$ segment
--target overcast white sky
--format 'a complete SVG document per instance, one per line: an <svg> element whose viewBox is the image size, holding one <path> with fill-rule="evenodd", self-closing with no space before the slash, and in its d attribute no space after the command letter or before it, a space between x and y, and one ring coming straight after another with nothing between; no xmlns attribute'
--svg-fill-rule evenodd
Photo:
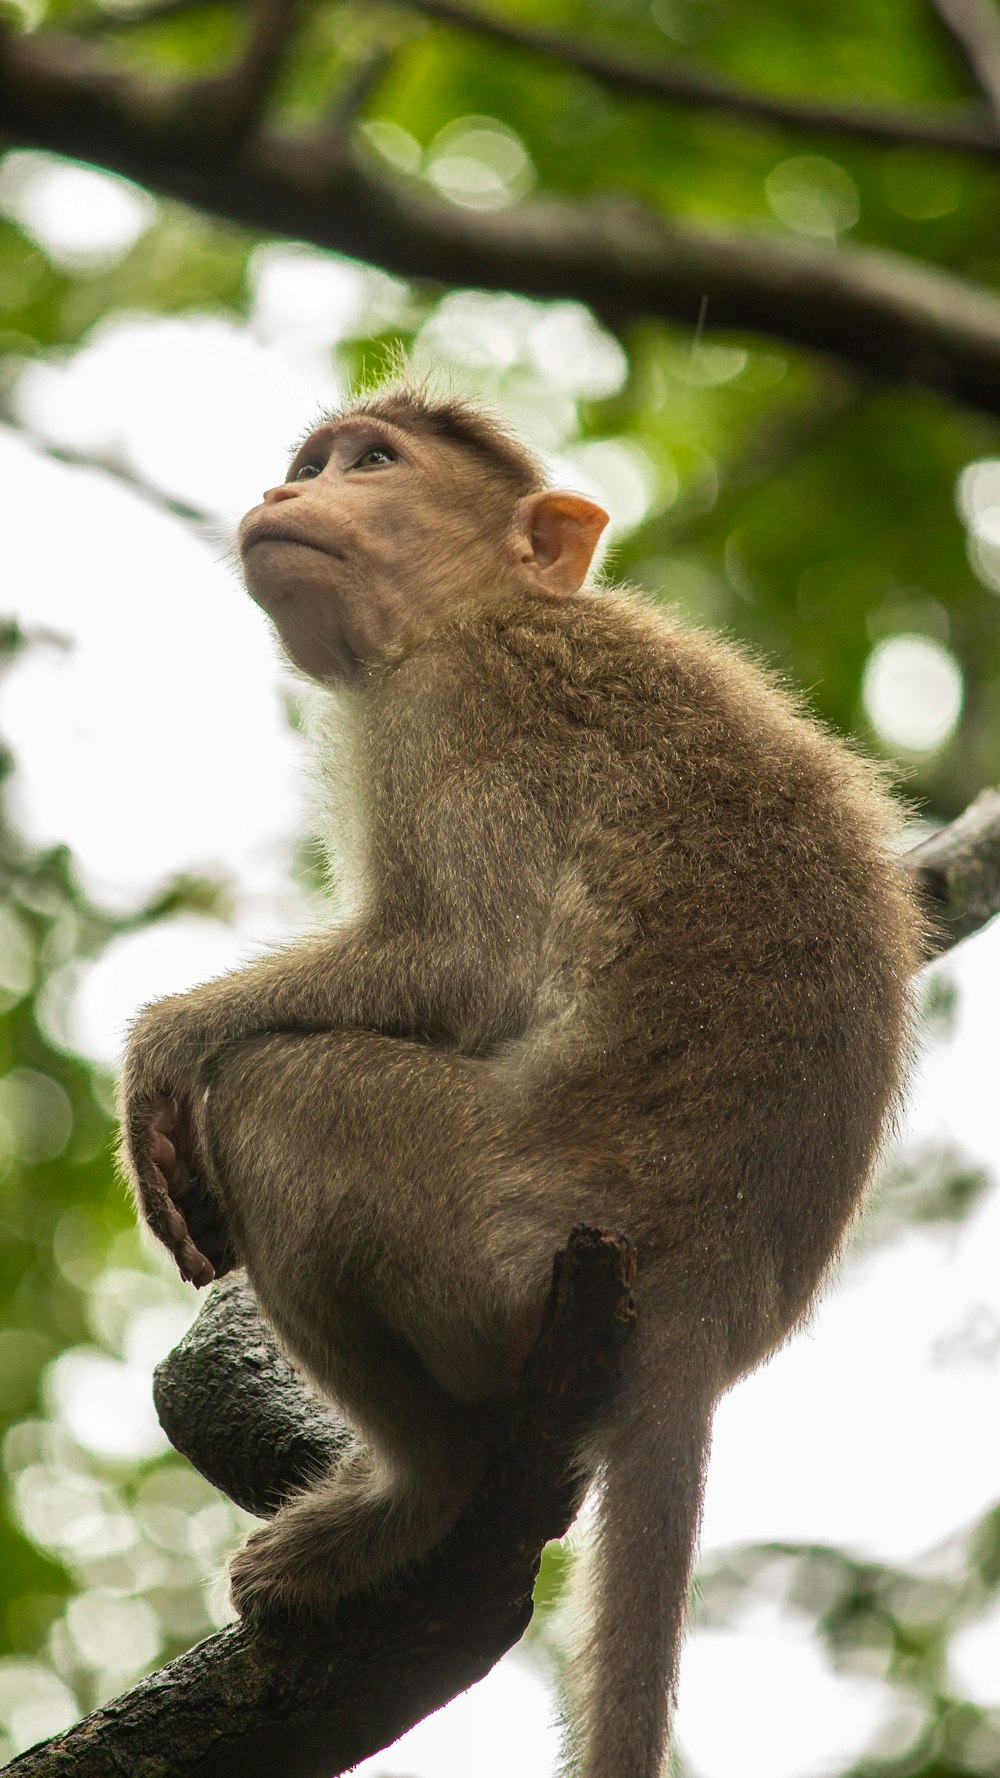
<svg viewBox="0 0 1000 1778"><path fill-rule="evenodd" d="M38 434L76 450L116 451L158 488L219 516L211 536L202 536L101 472L51 462L14 430L0 431L0 475L6 496L2 607L43 640L14 665L5 687L3 726L17 757L16 812L33 840L69 842L90 890L114 907L131 906L179 870L223 873L238 889L235 925L185 918L118 942L77 982L61 982L47 1013L59 1037L111 1061L136 1003L216 973L310 918L287 873L290 850L305 820L299 743L284 714L290 687L260 616L225 563L225 529L280 475L290 443L336 393L328 349L367 301L390 313L404 298L391 281L301 249L261 255L255 316L248 330L223 317L115 320L72 361L32 371L24 384L23 418ZM1000 1197L995 1192L963 1226L943 1236L920 1228L848 1265L805 1328L765 1370L741 1385L720 1407L702 1535L706 1559L733 1543L774 1538L826 1541L888 1561L923 1563L995 1501L1000 1457L997 1376L1000 1365ZM834 1675L796 1615L777 1597L732 1631L703 1631L689 1642L682 1677L678 1739L695 1778L805 1778L849 1758L884 1730L902 1747L920 1725L879 1677ZM446 323L430 328L428 348L476 365L487 384L499 365L524 362L515 407L576 480L601 492L620 525L634 524L658 494L641 455L611 444L573 452L572 398L613 388L621 354L579 310L479 298L453 299ZM445 1778L476 1772L547 1778L555 1759L549 1700L534 1668L519 1656L362 1772ZM928 1058L915 1085L907 1137L954 1142L993 1167L999 1151L995 1095L1000 929L968 942L947 964L961 991L957 1031ZM91 229L73 243L80 202L31 166L0 197L66 253L112 252L147 220L142 204L113 180L91 187ZM912 721L920 745L946 734L958 716L962 690L949 654L903 659L888 694L886 723ZM956 1681L982 1702L1000 1703L1000 1623L956 1642Z"/></svg>

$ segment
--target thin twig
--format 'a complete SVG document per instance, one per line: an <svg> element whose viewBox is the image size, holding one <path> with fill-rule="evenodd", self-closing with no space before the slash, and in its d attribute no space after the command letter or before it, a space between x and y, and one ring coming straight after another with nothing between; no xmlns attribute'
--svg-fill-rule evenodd
<svg viewBox="0 0 1000 1778"><path fill-rule="evenodd" d="M222 139L236 144L246 139L261 121L293 43L305 0L253 0L248 38L242 56L221 73L178 84L177 93L181 109L191 115L214 143Z"/></svg>
<svg viewBox="0 0 1000 1778"><path fill-rule="evenodd" d="M952 42L975 87L986 100L995 123L1000 127L1000 12L993 0L931 0L931 5Z"/></svg>
<svg viewBox="0 0 1000 1778"><path fill-rule="evenodd" d="M956 150L1000 159L1000 127L989 112L970 107L929 109L854 105L765 93L726 78L710 68L683 59L660 64L558 32L538 28L456 0L404 0L423 15L510 47L540 55L591 76L605 87L634 96L730 113L747 119L814 133L846 136L875 143Z"/></svg>
<svg viewBox="0 0 1000 1778"><path fill-rule="evenodd" d="M391 68L398 53L398 44L381 43L374 45L337 90L318 135L339 150L345 146L353 128Z"/></svg>
<svg viewBox="0 0 1000 1778"><path fill-rule="evenodd" d="M34 452L62 465L96 470L123 484L144 501L158 510L167 512L200 530L220 530L227 524L224 515L201 508L169 495L135 473L119 460L96 452L89 452L62 446L21 424L15 415L0 411L0 429L9 429Z"/></svg>
<svg viewBox="0 0 1000 1778"><path fill-rule="evenodd" d="M988 789L981 792L957 819L903 856L902 865L921 892L933 921L937 952L944 952L987 925L1000 911L1000 789Z"/></svg>

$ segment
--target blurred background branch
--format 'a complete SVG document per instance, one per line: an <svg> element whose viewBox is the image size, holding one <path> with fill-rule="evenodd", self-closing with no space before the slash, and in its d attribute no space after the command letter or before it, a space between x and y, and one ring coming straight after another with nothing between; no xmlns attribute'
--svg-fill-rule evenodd
<svg viewBox="0 0 1000 1778"><path fill-rule="evenodd" d="M936 920L942 952L983 927L1000 909L1000 791L992 789L981 792L960 818L916 847L905 859L906 867L929 900Z"/></svg>
<svg viewBox="0 0 1000 1778"><path fill-rule="evenodd" d="M708 292L714 327L743 328L838 356L851 366L930 387L993 413L1000 413L1000 297L937 268L871 248L832 256L820 247L750 233L698 228L621 200L515 205L486 219L437 201L410 181L349 152L342 132L307 130L294 136L259 131L245 139L268 93L277 55L287 53L291 14L260 13L268 28L252 36L244 57L208 84L151 83L82 54L71 38L0 39L0 125L10 140L88 159L244 225L282 232L372 261L395 273L586 302L618 329L648 316L693 323ZM230 120L226 93L242 95ZM213 94L222 95L217 118Z"/></svg>
<svg viewBox="0 0 1000 1778"><path fill-rule="evenodd" d="M833 104L752 89L721 77L715 70L677 58L659 67L618 53L610 43L580 41L579 37L527 26L495 9L453 0L406 0L406 4L426 17L553 60L584 73L611 90L630 96L729 113L743 120L778 124L813 134L842 135L873 143L930 147L976 153L995 159L1000 153L1000 129L990 111L982 113L970 107L929 110Z"/></svg>
<svg viewBox="0 0 1000 1778"><path fill-rule="evenodd" d="M995 122L1000 124L1000 18L991 0L931 0L934 10L952 41L960 59L966 68L973 84L988 104Z"/></svg>

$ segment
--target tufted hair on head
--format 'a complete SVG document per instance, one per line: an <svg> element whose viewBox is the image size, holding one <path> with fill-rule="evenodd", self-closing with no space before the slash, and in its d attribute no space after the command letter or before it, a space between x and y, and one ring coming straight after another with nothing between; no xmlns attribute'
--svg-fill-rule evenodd
<svg viewBox="0 0 1000 1778"><path fill-rule="evenodd" d="M349 401L336 417L341 419L353 415L368 415L391 422L408 431L449 441L471 452L493 471L501 475L516 498L538 491L548 484L541 462L485 410L458 396L433 397L410 382L388 384Z"/></svg>

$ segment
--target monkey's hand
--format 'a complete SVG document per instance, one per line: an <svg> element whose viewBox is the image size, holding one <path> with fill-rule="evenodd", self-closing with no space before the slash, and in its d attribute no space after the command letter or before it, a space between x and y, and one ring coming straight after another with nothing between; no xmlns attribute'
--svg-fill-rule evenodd
<svg viewBox="0 0 1000 1778"><path fill-rule="evenodd" d="M122 1130L121 1159L138 1207L153 1233L171 1251L182 1277L200 1287L236 1264L232 1243L208 1181L210 1174L203 1162L194 1113L201 1105L211 1052L193 995L173 997L145 1008L132 1029L119 1091Z"/></svg>
<svg viewBox="0 0 1000 1778"><path fill-rule="evenodd" d="M182 1277L200 1289L232 1268L237 1259L217 1201L206 1185L190 1123L182 1103L170 1095L159 1093L131 1121L132 1154L142 1206L153 1231L170 1248Z"/></svg>

